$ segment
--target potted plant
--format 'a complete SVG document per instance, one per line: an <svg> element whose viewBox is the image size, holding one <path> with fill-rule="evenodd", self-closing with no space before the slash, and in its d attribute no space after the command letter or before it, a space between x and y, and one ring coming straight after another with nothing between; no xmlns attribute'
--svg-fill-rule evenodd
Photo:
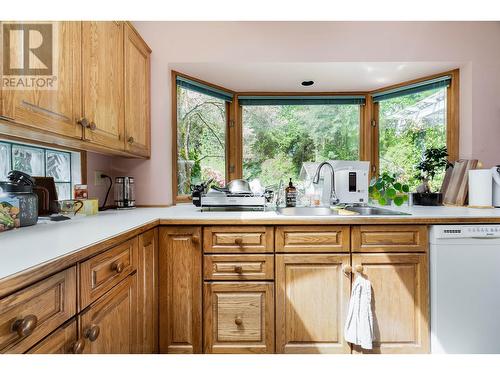
<svg viewBox="0 0 500 375"><path fill-rule="evenodd" d="M381 205L386 205L394 202L395 205L400 206L408 199L409 185L400 183L396 179L396 175L385 172L377 178L372 179L369 188L369 195L371 199L377 201Z"/></svg>
<svg viewBox="0 0 500 375"><path fill-rule="evenodd" d="M431 191L430 183L439 171L444 170L452 165L448 160L448 155L446 147L439 148L430 148L425 151L422 161L416 165L416 169L419 171L415 177L422 182L416 189L416 193L413 193L413 203L416 205L431 206L437 206L442 204L442 193Z"/></svg>

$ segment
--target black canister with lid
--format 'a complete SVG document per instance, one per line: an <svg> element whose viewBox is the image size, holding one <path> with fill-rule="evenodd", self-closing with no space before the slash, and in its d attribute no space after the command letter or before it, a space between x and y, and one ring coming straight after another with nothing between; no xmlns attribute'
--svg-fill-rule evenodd
<svg viewBox="0 0 500 375"><path fill-rule="evenodd" d="M3 200L18 201L20 227L27 226L36 224L38 219L38 196L32 191L36 181L28 174L14 170L9 172L7 176L8 181L0 182L0 202Z"/></svg>

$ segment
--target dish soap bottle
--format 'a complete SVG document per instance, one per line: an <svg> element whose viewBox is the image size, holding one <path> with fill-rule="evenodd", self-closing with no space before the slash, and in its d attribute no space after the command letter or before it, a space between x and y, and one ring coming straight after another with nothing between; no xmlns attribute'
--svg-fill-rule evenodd
<svg viewBox="0 0 500 375"><path fill-rule="evenodd" d="M294 207L296 206L297 196L297 190L293 185L291 177L287 188L285 189L286 205L288 207Z"/></svg>

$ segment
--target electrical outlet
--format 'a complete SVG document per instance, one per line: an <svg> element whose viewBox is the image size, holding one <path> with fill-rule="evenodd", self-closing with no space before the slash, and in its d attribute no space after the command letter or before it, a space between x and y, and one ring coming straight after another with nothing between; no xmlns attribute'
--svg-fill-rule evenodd
<svg viewBox="0 0 500 375"><path fill-rule="evenodd" d="M105 181L104 180L106 179L101 178L101 174L106 174L102 171L94 171L94 186L100 186L104 185Z"/></svg>

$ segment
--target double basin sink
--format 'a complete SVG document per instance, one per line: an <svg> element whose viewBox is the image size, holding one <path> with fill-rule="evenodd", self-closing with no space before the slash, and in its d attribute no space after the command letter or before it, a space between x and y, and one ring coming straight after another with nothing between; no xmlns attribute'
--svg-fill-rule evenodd
<svg viewBox="0 0 500 375"><path fill-rule="evenodd" d="M278 214L288 216L360 216L378 216L411 215L404 212L396 211L384 208L367 206L355 206L340 209L325 207L280 207L276 210Z"/></svg>

